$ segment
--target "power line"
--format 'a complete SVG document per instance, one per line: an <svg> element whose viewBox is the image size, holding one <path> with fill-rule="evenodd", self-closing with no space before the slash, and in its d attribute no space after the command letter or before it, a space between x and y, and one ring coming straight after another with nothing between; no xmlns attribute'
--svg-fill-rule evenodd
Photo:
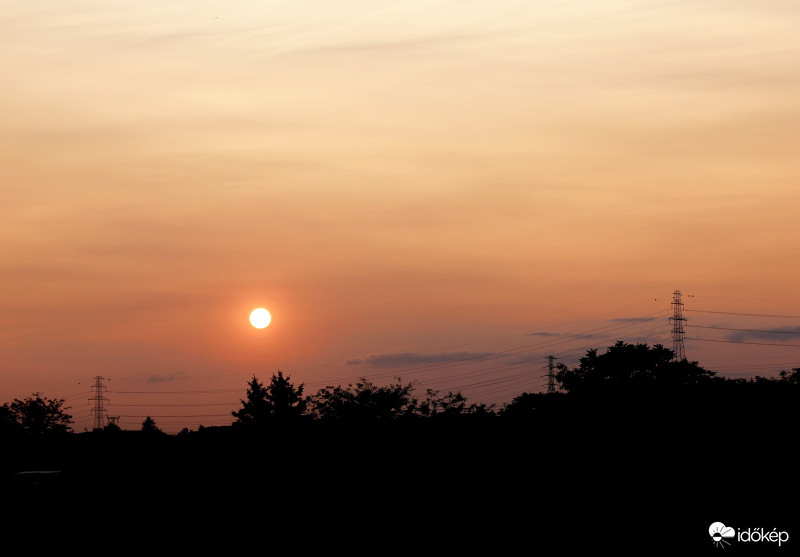
<svg viewBox="0 0 800 557"><path fill-rule="evenodd" d="M486 397L495 394L495 399L502 395L518 392L523 383L529 388L540 389L544 387L542 378L534 375L536 371L542 368L539 362L525 361L504 363L465 373L458 373L449 377L429 378L432 382L439 383L461 379L462 383L456 387L472 391L469 398ZM478 364L492 360L517 356L556 345L599 337L596 333L606 333L629 328L653 321L648 317L665 312L661 310L644 316L623 320L577 333L493 353L471 356L453 361L438 362L375 374L366 377L375 377L432 370L440 370ZM128 391L113 391L118 394L199 394L229 392L240 392L240 389L218 389L214 390ZM201 415L149 415L154 418L181 418L185 419L198 418L229 417L229 414L205 414ZM468 382L462 381L494 373L498 371L509 371L514 373L490 377L483 380ZM659 326L636 333L640 336L663 327ZM566 353L583 352L587 347L569 349ZM159 405L137 405L140 406L180 406L176 403ZM145 416L129 415L124 418L140 418ZM190 405L186 406L211 406L214 404L204 404Z"/></svg>
<svg viewBox="0 0 800 557"><path fill-rule="evenodd" d="M495 385L499 383L503 383L514 380L520 378L524 378L531 379L531 371L526 372L522 371L509 376L500 377L487 380L483 381L479 381L474 383L462 385L462 387L484 386Z"/></svg>
<svg viewBox="0 0 800 557"><path fill-rule="evenodd" d="M584 339L590 333L607 332L627 328L641 323L641 320L663 312L661 310L651 314L613 323L564 337L535 343L498 352L468 357L453 361L439 362L397 370L367 375L367 377L376 377L431 370L439 370L465 366L531 352L536 349ZM530 372L517 372L510 375L489 378L485 381L462 382L459 388L475 388L483 394L500 389L507 390L518 388L522 381L531 386ZM435 383L460 379L468 379L502 370L512 371L531 366L532 362L516 362L492 366L481 370L444 378L430 379ZM118 394L139 394L148 395L155 394L180 395L241 392L241 389L215 389L209 390L132 391L109 391ZM119 404L114 406L138 407L161 406L228 406L222 403L194 404L176 404ZM212 417L215 415L203 415L199 417ZM184 415L183 417L189 418L194 416ZM150 416L160 418L169 416ZM142 417L140 416L124 416L128 417ZM229 416L225 414L219 416Z"/></svg>
<svg viewBox="0 0 800 557"><path fill-rule="evenodd" d="M523 363L511 364L505 364L477 370L470 372L454 375L428 379L425 383L429 385L444 382L451 382L455 379L467 379L490 374L499 370L510 371L530 366L534 364L533 362L521 362Z"/></svg>
<svg viewBox="0 0 800 557"><path fill-rule="evenodd" d="M463 375L460 374L455 377L474 377L478 375L485 375L493 372L497 370L512 370L530 366L536 362L523 362L514 364L503 364ZM529 373L509 376L504 381L511 384L500 388L507 390L514 388L519 389L523 383L519 379L524 379L524 384L531 385ZM583 352L587 349L586 345L570 350L562 354L558 359L562 361L571 359L566 355L574 353L578 354ZM495 379L490 379L484 382L457 385L456 388L464 388L484 384L491 384L495 382ZM485 395L489 391L498 391L497 387L490 389L480 389L476 392L469 393L471 397ZM664 326L659 326L639 332L638 336L645 335L656 330L662 330ZM442 377L429 380L434 383L452 381L454 377ZM547 369L547 366L540 366L536 369L543 370ZM538 388L544 388L544 385L539 385ZM541 378L546 377L544 374Z"/></svg>
<svg viewBox="0 0 800 557"><path fill-rule="evenodd" d="M504 394L518 392L522 384L545 388L545 381L533 374L543 367L532 361L512 362L494 364L482 369L456 373L447 377L429 378L430 382L439 383L462 380L461 387L475 391L470 395L499 400ZM480 354L443 362L438 362L368 375L365 377L377 377L462 367L505 358L512 358L541 349L542 351L556 345L594 338L598 341L602 336L596 333L609 333L654 321L646 318L665 312L661 310L652 314L613 323L578 333L558 337L497 352ZM158 394L179 395L226 393L240 393L243 389L207 389L203 390L142 391L106 391L117 394L138 394L145 395ZM188 403L118 404L114 406L134 407L229 406L235 403L196 404ZM196 418L231 418L226 414L148 415L154 418L189 420ZM800 334L800 331L776 331L719 327L696 325L688 325L700 328L766 333ZM800 347L800 345L690 338L688 340L772 346L791 346ZM800 318L796 316L764 314L755 314L687 309L700 313L710 313L767 317ZM563 361L571 354L577 354L586 350L586 346L566 350L559 359ZM652 331L661 330L662 325L633 332L641 338ZM493 374L499 370L514 372L475 381L478 377ZM127 415L122 417L130 419L148 417L143 415ZM205 423L223 423L218 420L209 420ZM170 423L193 423L189 421Z"/></svg>
<svg viewBox="0 0 800 557"><path fill-rule="evenodd" d="M225 403L183 403L167 404L163 403L145 404L115 404L114 407L180 407L203 406L203 407L210 406L230 406L238 404L238 400L237 402Z"/></svg>
<svg viewBox="0 0 800 557"><path fill-rule="evenodd" d="M515 386L499 386L493 387L480 391L480 398L481 402L496 405L507 402L510 399L512 399L524 392L541 392L545 389L543 384L541 385L533 385L534 388L529 390L521 390Z"/></svg>
<svg viewBox="0 0 800 557"><path fill-rule="evenodd" d="M792 347L800 348L800 344L774 343L751 342L747 341L722 340L718 339L712 339L692 338L686 337L686 340L701 341L706 342L729 343L739 344L771 346Z"/></svg>
<svg viewBox="0 0 800 557"><path fill-rule="evenodd" d="M542 368L540 362L528 361L513 361L536 350L548 350L554 346L592 339L596 341L615 331L633 328L641 328L641 324L653 321L652 315L664 314L664 309L650 314L625 320L616 320L603 326L538 342L491 353L484 353L442 362L435 362L417 366L371 374L365 377L378 377L463 367L506 358L512 361L488 366L482 369L456 373L448 377L430 378L432 382L460 381L463 388L474 389L481 395L508 393L518 390L523 385L544 387L542 379L534 374ZM206 389L202 390L141 391L107 391L115 394L148 395L164 394L169 395L182 395L228 393L241 393L242 389ZM120 404L114 406L134 407L227 406L227 403L192 404L188 403ZM191 420L193 418L228 418L230 414L148 415L155 418ZM565 354L585 351L586 346L566 350ZM512 373L502 373L488 377L484 380L473 380L479 377L493 374L498 371L507 371ZM635 333L640 336L663 327L659 326ZM122 417L129 419L148 417L143 415L127 415ZM360 374L359 379L366 376Z"/></svg>
<svg viewBox="0 0 800 557"><path fill-rule="evenodd" d="M720 365L710 366L716 369L733 370L739 370L737 371L748 370L786 368L796 367L798 363L796 361L788 363L772 363L750 364L738 364L740 360L736 359L737 364L727 365L724 360Z"/></svg>
<svg viewBox="0 0 800 557"><path fill-rule="evenodd" d="M730 315L747 316L762 317L785 318L800 319L800 316L794 315L765 314L748 313L734 312L716 311L706 310L686 309L685 311L701 313L721 314Z"/></svg>
<svg viewBox="0 0 800 557"><path fill-rule="evenodd" d="M122 415L121 418L144 418L148 417L155 418L192 418L215 417L223 417L230 416L230 414L211 414L189 415L164 415L149 414L145 415Z"/></svg>
<svg viewBox="0 0 800 557"><path fill-rule="evenodd" d="M750 329L738 328L734 328L714 326L692 325L687 325L690 327L712 329L726 330L733 331L751 332L766 333L787 334L800 335L800 330L796 331L776 330Z"/></svg>
<svg viewBox="0 0 800 557"><path fill-rule="evenodd" d="M475 395L484 395L500 391L505 392L513 392L518 394L521 392L519 384L515 381L509 384L509 381L497 381L493 382L483 382L476 385L477 389L472 393ZM537 390L545 389L546 381L542 376L526 376L526 383Z"/></svg>
<svg viewBox="0 0 800 557"><path fill-rule="evenodd" d="M508 356L532 352L538 348L548 348L554 345L586 339L593 333L604 331L609 332L639 324L641 319L646 319L658 314L665 314L664 309L659 311L626 320L620 323L614 323L585 331L564 336L559 338L521 346L501 351L476 355L443 362L437 362L395 370L341 379L337 381L359 379L363 377L368 378L391 376L405 373L453 367L502 358Z"/></svg>
<svg viewBox="0 0 800 557"><path fill-rule="evenodd" d="M733 296L721 296L705 295L691 294L687 297L694 298L706 298L713 299L736 300L740 300L773 301L796 301L798 298L774 297L755 297Z"/></svg>
<svg viewBox="0 0 800 557"><path fill-rule="evenodd" d="M162 391L108 391L106 392L117 394L208 394L226 392L241 392L241 389L219 389L215 390L184 390Z"/></svg>

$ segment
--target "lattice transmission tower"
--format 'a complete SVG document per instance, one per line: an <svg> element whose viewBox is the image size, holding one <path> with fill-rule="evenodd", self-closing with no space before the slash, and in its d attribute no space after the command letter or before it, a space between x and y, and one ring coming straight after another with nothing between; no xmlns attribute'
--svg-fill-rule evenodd
<svg viewBox="0 0 800 557"><path fill-rule="evenodd" d="M548 362L547 385L547 393L552 394L556 392L555 379L555 373L554 356L550 355L552 356L548 356Z"/></svg>
<svg viewBox="0 0 800 557"><path fill-rule="evenodd" d="M681 291L676 289L673 293L673 300L672 304L673 311L673 315L670 319L672 327L672 333L674 361L681 361L686 358L684 345L685 331L684 327L686 319L683 315L683 307Z"/></svg>
<svg viewBox="0 0 800 557"><path fill-rule="evenodd" d="M102 395L106 388L103 382L105 377L99 376L95 376L95 383L92 387L93 395L89 400L94 402L94 407L92 411L94 415L94 429L102 429L105 427L106 413L104 406L104 402L108 400Z"/></svg>

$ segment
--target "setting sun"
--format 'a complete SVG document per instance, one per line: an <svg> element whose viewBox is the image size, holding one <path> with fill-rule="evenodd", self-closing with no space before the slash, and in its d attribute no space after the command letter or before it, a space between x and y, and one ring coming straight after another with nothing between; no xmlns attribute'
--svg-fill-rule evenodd
<svg viewBox="0 0 800 557"><path fill-rule="evenodd" d="M250 322L253 327L260 329L266 328L270 324L271 320L271 315L266 309L262 308L257 308L251 312L250 317Z"/></svg>

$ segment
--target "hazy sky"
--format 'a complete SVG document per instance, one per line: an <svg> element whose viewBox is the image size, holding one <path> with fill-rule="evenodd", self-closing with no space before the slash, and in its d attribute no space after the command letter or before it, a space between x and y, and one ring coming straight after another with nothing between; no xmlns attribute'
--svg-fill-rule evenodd
<svg viewBox="0 0 800 557"><path fill-rule="evenodd" d="M310 392L337 379L397 371L569 337L574 342L525 352L510 365L517 376L488 390L502 368L447 368L453 376L434 385L445 390L481 386L487 401L538 388L544 355L572 346L578 352L593 341L581 333L598 328L668 343L671 291L682 289L687 309L800 316L800 158L800 5L778 0L595 1L126 1L0 1L0 108L0 286L0 403L35 392L68 398L81 427L89 417L89 385L96 374L112 378L107 396L127 427L138 427L144 407L123 407L125 390L205 390L221 415L244 394L245 380L284 369ZM800 365L800 348L687 341L687 356L724 373L762 373ZM740 331L687 329L687 336L799 345L798 319L687 313L690 325L786 331L782 336ZM261 332L249 326L246 315L260 305L272 311L273 323ZM432 380L446 372L435 367L407 377ZM164 406L162 424L188 409ZM194 407L193 416L214 414L206 407Z"/></svg>

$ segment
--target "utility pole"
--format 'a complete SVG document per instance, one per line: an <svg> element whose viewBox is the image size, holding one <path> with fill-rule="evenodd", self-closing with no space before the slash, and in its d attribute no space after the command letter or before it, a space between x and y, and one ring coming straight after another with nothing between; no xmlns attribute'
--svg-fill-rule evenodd
<svg viewBox="0 0 800 557"><path fill-rule="evenodd" d="M670 319L672 326L672 333L674 361L681 361L685 359L684 339L685 333L684 326L686 319L683 315L683 306L680 289L673 292L673 300L672 304L673 310L673 315Z"/></svg>
<svg viewBox="0 0 800 557"><path fill-rule="evenodd" d="M106 388L103 383L104 379L102 376L95 376L95 383L92 387L93 395L89 400L94 402L94 407L92 411L94 415L94 430L103 429L105 425L105 415L104 402L108 400L102 395Z"/></svg>
<svg viewBox="0 0 800 557"><path fill-rule="evenodd" d="M547 387L547 393L552 394L556 392L555 381L555 373L554 356L550 355L548 358L548 371L547 376L548 380Z"/></svg>

